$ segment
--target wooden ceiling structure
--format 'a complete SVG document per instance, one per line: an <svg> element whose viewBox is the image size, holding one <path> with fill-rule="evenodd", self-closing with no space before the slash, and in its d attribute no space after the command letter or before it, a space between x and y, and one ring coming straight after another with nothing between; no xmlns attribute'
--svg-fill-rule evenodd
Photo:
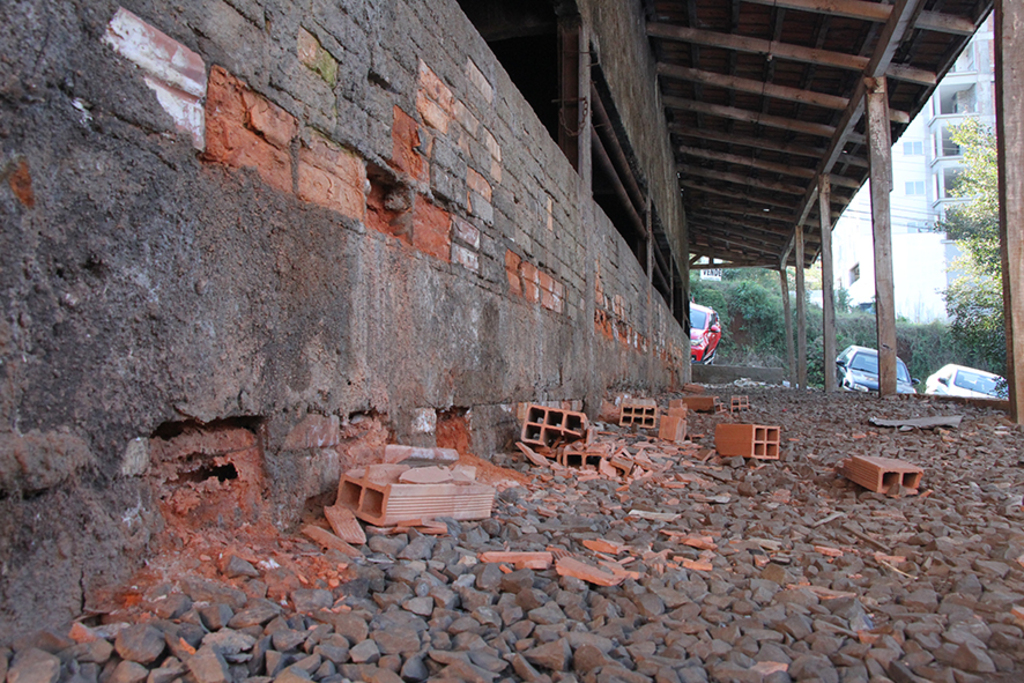
<svg viewBox="0 0 1024 683"><path fill-rule="evenodd" d="M817 194L820 177L830 180L832 220L836 219L869 176L865 97L867 78L887 78L891 136L894 142L929 99L939 81L992 9L992 0L644 0L649 38L656 62L687 220L691 268L703 257L726 267L766 267L776 269L794 262L795 229L803 225L805 266L812 264L821 250Z"/></svg>

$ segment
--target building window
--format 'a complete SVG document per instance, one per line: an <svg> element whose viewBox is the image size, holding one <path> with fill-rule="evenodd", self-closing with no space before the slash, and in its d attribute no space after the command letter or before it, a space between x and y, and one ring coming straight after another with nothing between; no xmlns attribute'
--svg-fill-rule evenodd
<svg viewBox="0 0 1024 683"><path fill-rule="evenodd" d="M922 196L925 194L925 185L924 181L910 181L905 183L905 187L906 195L911 196L917 195Z"/></svg>
<svg viewBox="0 0 1024 683"><path fill-rule="evenodd" d="M852 267L849 271L849 285L852 285L860 279L860 272L859 263Z"/></svg>
<svg viewBox="0 0 1024 683"><path fill-rule="evenodd" d="M903 147L905 156L918 156L923 155L923 142L919 141L905 141Z"/></svg>

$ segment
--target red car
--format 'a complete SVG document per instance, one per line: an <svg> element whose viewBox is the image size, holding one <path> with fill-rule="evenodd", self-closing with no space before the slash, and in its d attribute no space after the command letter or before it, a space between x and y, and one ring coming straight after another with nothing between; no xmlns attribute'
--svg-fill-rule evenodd
<svg viewBox="0 0 1024 683"><path fill-rule="evenodd" d="M689 307L691 352L691 362L709 364L713 363L716 353L718 344L722 336L720 320L718 314L711 308L691 303Z"/></svg>

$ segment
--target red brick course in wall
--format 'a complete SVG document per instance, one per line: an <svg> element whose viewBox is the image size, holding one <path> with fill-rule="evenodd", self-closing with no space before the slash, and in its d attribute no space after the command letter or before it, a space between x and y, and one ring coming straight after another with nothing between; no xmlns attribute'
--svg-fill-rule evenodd
<svg viewBox="0 0 1024 683"><path fill-rule="evenodd" d="M448 212L434 205L421 195L417 195L415 199L412 240L413 246L424 253L444 261L449 261L451 252L451 217Z"/></svg>
<svg viewBox="0 0 1024 683"><path fill-rule="evenodd" d="M366 212L366 198L364 191L366 180L366 166L357 155L313 133L310 143L302 145L299 155L298 178L298 194L301 199L329 208L354 219L364 220Z"/></svg>
<svg viewBox="0 0 1024 683"><path fill-rule="evenodd" d="M513 295L521 296L531 303L540 303L543 307L557 313L564 312L565 286L553 276L530 262L522 259L519 255L510 250L506 250L505 259L506 273L510 291Z"/></svg>
<svg viewBox="0 0 1024 683"><path fill-rule="evenodd" d="M292 168L290 148L291 141L298 132L298 123L291 115L252 91L241 81L218 65L211 68L208 85L206 108L206 144L205 159L238 168L253 167L268 184L287 193L292 190Z"/></svg>
<svg viewBox="0 0 1024 683"><path fill-rule="evenodd" d="M428 168L422 156L418 151L421 141L418 122L396 105L393 109L392 142L393 147L391 162L394 168L417 180L426 181Z"/></svg>

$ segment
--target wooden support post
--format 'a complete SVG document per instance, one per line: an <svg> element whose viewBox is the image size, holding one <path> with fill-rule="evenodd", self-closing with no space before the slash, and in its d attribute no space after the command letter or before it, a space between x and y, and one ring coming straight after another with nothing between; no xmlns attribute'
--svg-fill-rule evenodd
<svg viewBox="0 0 1024 683"><path fill-rule="evenodd" d="M1004 311L1007 351L1006 377L1008 381L1011 419L1018 424L1024 423L1024 167L1021 162L1024 157L1024 39L1019 28L1024 22L1024 8L1018 0L997 0L995 12L995 54L1000 226Z"/></svg>
<svg viewBox="0 0 1024 683"><path fill-rule="evenodd" d="M836 355L836 333L835 308L833 288L834 282L831 241L831 216L830 201L831 185L828 175L821 175L818 180L819 190L819 208L821 235L821 251L823 310L823 355L824 385L826 393L837 390L834 363Z"/></svg>
<svg viewBox="0 0 1024 683"><path fill-rule="evenodd" d="M558 28L559 89L559 117L558 140L559 145L572 165L577 171L581 171L580 149L590 147L590 137L581 137L580 102L590 98L590 85L588 80L585 87L581 87L581 66L583 40L581 19L577 16L560 18Z"/></svg>
<svg viewBox="0 0 1024 683"><path fill-rule="evenodd" d="M596 235L596 221L592 191L592 146L588 144L574 144L574 155L567 146L562 147L578 174L576 201L580 209L580 223L586 249L584 305L583 347L587 364L585 406L590 417L596 417L602 404L605 388L596 368L596 359L594 322L596 314L596 260L601 252ZM570 89L564 80L561 85L561 97L575 97L582 106L577 106L571 119L567 119L570 125L575 122L577 138L584 141L591 140L592 117L589 99L591 95L591 82L588 27L576 17L560 19L559 26L562 54L561 71L563 79L571 78L571 68L575 68L575 92ZM576 54L573 60L568 59L565 50ZM560 126L560 136L569 131ZM571 35L575 29L575 40Z"/></svg>
<svg viewBox="0 0 1024 683"><path fill-rule="evenodd" d="M801 389L807 389L807 349L806 326L806 297L804 272L805 244L805 238L802 224L796 227L795 251L796 267L795 271L796 279L796 306L797 318L796 323L797 331L797 383Z"/></svg>
<svg viewBox="0 0 1024 683"><path fill-rule="evenodd" d="M795 368L793 330L791 308L788 281L788 269L784 262L779 270L780 277L781 291L783 301L787 356L787 377L791 387L795 386Z"/></svg>
<svg viewBox="0 0 1024 683"><path fill-rule="evenodd" d="M885 77L865 79L869 155L870 163L870 184L874 247L875 299L878 359L879 396L896 395L896 338L894 288L892 257L890 194L892 188L891 139L886 81Z"/></svg>
<svg viewBox="0 0 1024 683"><path fill-rule="evenodd" d="M648 238L646 242L646 262L648 279L647 296L647 320L646 333L648 345L647 361L648 367L648 382L652 393L658 390L655 378L655 361L653 337L654 325L654 282L655 260L654 251L656 247L652 238L652 199L649 194L645 199L645 227Z"/></svg>

